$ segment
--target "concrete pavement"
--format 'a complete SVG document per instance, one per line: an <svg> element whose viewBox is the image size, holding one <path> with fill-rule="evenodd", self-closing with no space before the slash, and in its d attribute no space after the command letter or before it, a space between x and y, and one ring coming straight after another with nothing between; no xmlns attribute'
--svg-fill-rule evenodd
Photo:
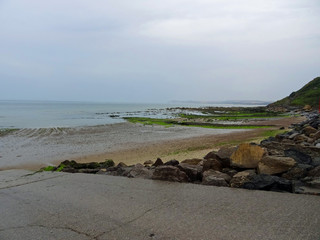
<svg viewBox="0 0 320 240"><path fill-rule="evenodd" d="M171 239L223 240L240 239L271 239L292 240L296 239L311 240L320 239L320 196L313 196L237 189L166 182L99 175L56 173L46 172L29 175L30 172L22 170L0 171L0 240L8 240L65 239L70 240L139 239Z"/></svg>

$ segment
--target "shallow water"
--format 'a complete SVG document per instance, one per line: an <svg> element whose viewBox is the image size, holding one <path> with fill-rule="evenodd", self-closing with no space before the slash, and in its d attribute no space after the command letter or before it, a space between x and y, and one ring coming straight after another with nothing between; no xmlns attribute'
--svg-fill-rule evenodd
<svg viewBox="0 0 320 240"><path fill-rule="evenodd" d="M78 102L65 102L43 101L0 101L0 128L41 128L64 127L91 126L118 123L124 122L123 117L148 117L167 118L174 117L174 115L181 110L168 110L165 108L184 107L198 107L211 106L207 104L145 104L123 103L100 103ZM229 106L227 105L220 105L216 104L213 106Z"/></svg>

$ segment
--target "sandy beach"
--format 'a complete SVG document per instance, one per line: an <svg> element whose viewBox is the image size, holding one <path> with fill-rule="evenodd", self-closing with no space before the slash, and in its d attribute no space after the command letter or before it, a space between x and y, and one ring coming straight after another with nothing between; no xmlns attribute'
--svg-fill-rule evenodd
<svg viewBox="0 0 320 240"><path fill-rule="evenodd" d="M196 157L202 157L209 151L228 142L247 141L253 140L259 137L264 129L244 130L246 129L213 129L193 127L183 127L179 126L169 127L154 125L146 125L126 123L86 127L66 128L22 129L0 138L0 170L6 169L21 168L35 170L51 164L57 164L61 161L68 159L73 159L81 162L100 161L107 159L113 159L116 163L121 161L127 164L132 164L145 161L149 159L154 160L159 156L164 160L176 159L179 160ZM288 126L293 122L297 122L302 119L296 118L284 118L265 121L260 121L256 124L268 124L275 125L274 130L281 126Z"/></svg>

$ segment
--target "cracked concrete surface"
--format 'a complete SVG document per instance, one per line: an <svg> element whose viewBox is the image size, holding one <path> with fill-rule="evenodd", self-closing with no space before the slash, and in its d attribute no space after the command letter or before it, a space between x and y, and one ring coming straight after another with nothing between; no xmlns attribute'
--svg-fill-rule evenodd
<svg viewBox="0 0 320 240"><path fill-rule="evenodd" d="M298 239L309 240L320 239L320 197L314 196L225 188L137 179L96 175L57 173L44 172L31 175L28 171L18 170L0 171L0 239L20 240L49 239L93 240L118 239L184 239L211 239L215 240L242 239L275 239L290 240Z"/></svg>

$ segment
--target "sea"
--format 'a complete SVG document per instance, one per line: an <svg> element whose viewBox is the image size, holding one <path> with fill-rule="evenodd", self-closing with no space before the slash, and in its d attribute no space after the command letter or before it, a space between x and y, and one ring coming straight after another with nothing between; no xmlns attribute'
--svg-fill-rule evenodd
<svg viewBox="0 0 320 240"><path fill-rule="evenodd" d="M141 117L164 118L173 118L180 112L185 110L175 108L190 107L198 107L221 106L226 107L231 105L225 104L212 104L190 103L177 103L158 104L152 103L148 104L144 103L105 103L83 102L42 101L24 101L0 100L0 129L9 128L42 128L65 127L69 127L90 126L110 124L125 122L124 117Z"/></svg>

